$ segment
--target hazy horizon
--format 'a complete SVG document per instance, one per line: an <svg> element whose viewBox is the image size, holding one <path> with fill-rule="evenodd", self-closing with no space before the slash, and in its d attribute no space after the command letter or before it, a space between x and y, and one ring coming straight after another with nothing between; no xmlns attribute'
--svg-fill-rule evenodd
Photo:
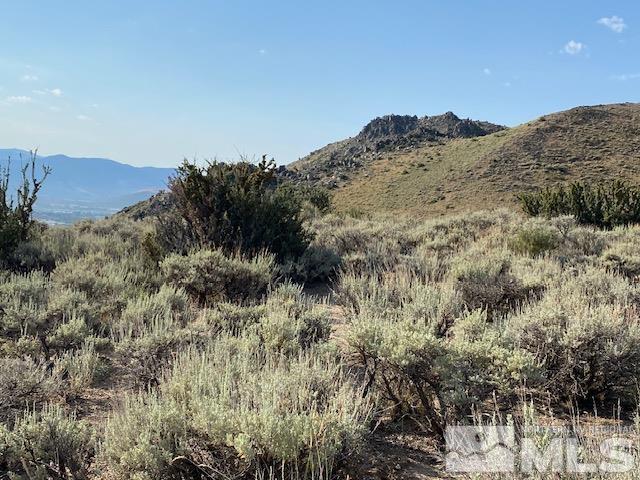
<svg viewBox="0 0 640 480"><path fill-rule="evenodd" d="M639 101L640 66L636 59L640 6L631 0L598 5L574 1L527 4L504 2L461 4L413 1L391 4L376 2L325 2L321 4L197 1L132 4L120 0L103 4L67 1L63 7L45 1L2 2L4 43L0 53L0 148L39 148L40 154L106 158L137 166L175 167L183 158L237 159L241 154L257 158L265 152L283 165L331 142L356 134L373 117L388 114L436 115L450 110L458 115L513 126L544 114L580 105Z"/></svg>

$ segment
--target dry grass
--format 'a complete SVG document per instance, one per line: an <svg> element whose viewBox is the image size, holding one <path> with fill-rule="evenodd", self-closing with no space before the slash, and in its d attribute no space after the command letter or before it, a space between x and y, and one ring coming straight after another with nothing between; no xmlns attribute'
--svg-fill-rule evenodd
<svg viewBox="0 0 640 480"><path fill-rule="evenodd" d="M516 204L514 198L516 193L534 188L575 180L592 181L620 178L640 183L640 144L638 133L640 118L640 106L636 104L622 104L580 108L546 116L511 129L483 137L450 140L445 143L426 144L412 151L382 152L377 159L367 163L351 174L349 180L335 192L335 205L342 211L384 212L401 212L421 217L429 217ZM304 171L304 162L300 166Z"/></svg>

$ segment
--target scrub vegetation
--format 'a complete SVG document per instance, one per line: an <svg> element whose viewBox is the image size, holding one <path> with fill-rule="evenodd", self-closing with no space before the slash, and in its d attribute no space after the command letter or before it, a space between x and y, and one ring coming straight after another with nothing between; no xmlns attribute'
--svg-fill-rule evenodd
<svg viewBox="0 0 640 480"><path fill-rule="evenodd" d="M410 478L407 465L395 461L409 456L409 446L399 456L385 449L391 438L413 439L413 452L423 448L435 469L440 463L446 425L474 424L502 418L523 425L535 416L547 419L603 418L633 425L640 374L640 227L629 225L600 229L567 216L529 218L507 210L483 211L431 220L331 214L326 195L303 188L280 198L282 188L269 181L269 164L259 166L210 164L205 170L185 166L172 185L184 195L173 218L147 218L136 222L122 215L99 221L84 221L68 228L46 228L35 223L0 273L0 471L18 479L261 479ZM277 230L265 225L282 212L286 219ZM255 224L264 229L261 238L246 236ZM179 225L183 232L171 238L167 225ZM249 222L241 213L246 207L256 216ZM211 221L230 234L221 239ZM203 199L224 198L200 209Z"/></svg>

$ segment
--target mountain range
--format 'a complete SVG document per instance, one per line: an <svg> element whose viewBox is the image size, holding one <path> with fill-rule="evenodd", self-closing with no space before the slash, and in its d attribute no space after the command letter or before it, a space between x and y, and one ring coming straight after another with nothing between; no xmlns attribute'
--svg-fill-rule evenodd
<svg viewBox="0 0 640 480"><path fill-rule="evenodd" d="M575 180L597 182L615 178L640 183L640 104L627 103L579 107L543 116L518 126L510 128L488 122L460 118L451 112L434 116L389 115L373 119L355 136L328 145L289 165L279 167L278 172L285 179L323 185L333 190L335 207L338 211L403 213L423 217L487 208L515 205L517 193ZM63 155L37 156L37 165L48 165L53 171L45 182L37 203L36 217L49 222L70 223L78 219L102 217L123 209L136 219L171 207L172 202L168 194L153 195L164 188L174 168L136 167L101 158L74 158ZM29 157L29 151L0 149L0 166L6 166L9 157L13 182L19 178L19 168Z"/></svg>
<svg viewBox="0 0 640 480"><path fill-rule="evenodd" d="M135 167L104 158L75 158L64 155L36 156L36 177L42 174L42 164L51 167L51 173L44 183L36 204L36 218L55 223L70 223L80 218L98 218L118 211L128 205L144 200L165 187L168 179L173 173L175 169L150 167ZM20 169L30 158L30 152L17 149L1 149L0 154L0 167L5 168L10 164L11 191L14 191L21 176Z"/></svg>

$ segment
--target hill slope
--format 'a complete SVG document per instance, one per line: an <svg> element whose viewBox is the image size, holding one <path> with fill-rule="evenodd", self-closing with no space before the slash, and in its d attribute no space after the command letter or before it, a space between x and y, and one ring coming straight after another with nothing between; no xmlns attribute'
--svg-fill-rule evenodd
<svg viewBox="0 0 640 480"><path fill-rule="evenodd" d="M392 152L409 152L426 145L436 145L455 138L470 138L487 135L507 128L489 123L457 118L451 111L441 115L420 117L405 115L389 115L377 118L368 123L357 136L333 143L313 152L306 157L290 165L290 169L303 175L305 179L322 183L331 187L340 186L362 167L379 158L382 154Z"/></svg>
<svg viewBox="0 0 640 480"><path fill-rule="evenodd" d="M431 216L446 213L515 204L514 193L539 187L578 179L596 181L614 177L640 182L640 104L615 104L576 108L546 116L508 130L488 123L457 119L452 113L429 119L447 119L452 127L435 135L414 136L400 127L379 129L372 139L367 133L376 131L368 126L356 137L329 145L290 165L292 176L319 182L335 188L335 202L338 209L348 210L405 212L421 216ZM384 117L373 122L387 119L402 119L407 117Z"/></svg>

